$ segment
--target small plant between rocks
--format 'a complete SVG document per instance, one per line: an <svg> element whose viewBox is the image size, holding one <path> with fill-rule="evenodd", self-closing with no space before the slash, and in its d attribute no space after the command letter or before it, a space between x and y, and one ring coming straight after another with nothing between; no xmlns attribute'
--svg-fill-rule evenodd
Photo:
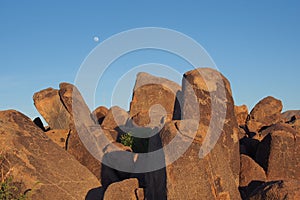
<svg viewBox="0 0 300 200"><path fill-rule="evenodd" d="M120 141L122 144L131 148L133 152L138 153L147 153L148 151L148 147L149 139L147 138L142 138L134 137L131 131L120 136Z"/></svg>

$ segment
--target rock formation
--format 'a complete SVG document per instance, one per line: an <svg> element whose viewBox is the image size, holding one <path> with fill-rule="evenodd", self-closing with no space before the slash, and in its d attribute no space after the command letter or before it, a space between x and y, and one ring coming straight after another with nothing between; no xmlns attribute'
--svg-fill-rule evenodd
<svg viewBox="0 0 300 200"><path fill-rule="evenodd" d="M86 195L91 188L98 187L100 183L92 173L64 150L53 142L27 117L21 113L13 110L0 111L0 144L1 154L0 165L2 173L13 177L13 181L20 189L23 192L28 190L33 199L43 199L47 200L60 199L84 199Z"/></svg>
<svg viewBox="0 0 300 200"><path fill-rule="evenodd" d="M177 93L180 91L181 87L176 83L171 81L164 78L159 78L146 73L138 73L134 89L133 96L132 100L130 104L130 115L136 124L140 126L145 126L154 127L160 125L160 119L164 117L168 121L172 120L173 116Z"/></svg>
<svg viewBox="0 0 300 200"><path fill-rule="evenodd" d="M246 123L249 131L252 132L256 133L260 131L263 127L269 126L273 124L275 124L281 121L281 116L282 106L283 108L281 101L272 97L269 96L260 101L252 110L250 113L250 116Z"/></svg>
<svg viewBox="0 0 300 200"><path fill-rule="evenodd" d="M213 199L217 200L224 199L268 199L300 199L300 111L287 111L282 113L282 101L270 96L259 101L249 113L246 105L235 106L229 81L218 71L206 68L199 68L187 72L183 75L182 87L172 81L145 73L138 73L129 112L115 105L109 109L101 105L91 113L79 91L73 84L61 83L58 89L48 88L34 94L33 98L35 107L50 127L45 128L40 117L33 120L14 110L0 111L0 173L1 183L9 177L13 177L13 184L19 192L25 191L34 199L84 199L88 200L101 199ZM130 167L135 173L119 170L119 166L123 164ZM147 170L156 163L161 167L154 170ZM141 166L145 167L145 172L137 170ZM156 153L153 161L147 159Z"/></svg>

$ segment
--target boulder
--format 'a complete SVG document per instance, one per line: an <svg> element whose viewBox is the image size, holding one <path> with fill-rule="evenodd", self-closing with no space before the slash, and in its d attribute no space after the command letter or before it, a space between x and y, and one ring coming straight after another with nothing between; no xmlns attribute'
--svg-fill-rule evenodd
<svg viewBox="0 0 300 200"><path fill-rule="evenodd" d="M92 114L95 119L95 121L96 121L101 125L104 119L108 112L108 108L107 108L104 106L100 106L96 108L92 113Z"/></svg>
<svg viewBox="0 0 300 200"><path fill-rule="evenodd" d="M290 110L283 112L281 115L282 119L286 122L290 121L292 117L297 115L300 116L300 110Z"/></svg>
<svg viewBox="0 0 300 200"><path fill-rule="evenodd" d="M94 145L88 142L93 142L93 138L95 134L104 134L99 130L100 126L93 121L90 111L79 91L74 85L67 83L61 83L59 93L63 104L72 117L72 121L70 125L71 130L69 134L67 146L67 151L75 157L81 164L85 166L96 176L100 179L101 162L92 155L100 152L90 152L86 145ZM82 140L88 141L85 145ZM94 147L94 151L102 151L97 149L96 149Z"/></svg>
<svg viewBox="0 0 300 200"><path fill-rule="evenodd" d="M13 182L23 193L26 189L32 200L39 199L51 200L56 199L84 199L89 190L99 186L100 184L96 177L69 154L47 137L43 131L39 128L27 117L21 113L14 110L0 111L0 138L1 160L1 171L5 174L10 174L13 178Z"/></svg>
<svg viewBox="0 0 300 200"><path fill-rule="evenodd" d="M234 104L230 87L228 80L218 72L211 69L204 68L191 71L184 74L183 85L183 112L182 114L183 120L168 122L164 127L160 133L161 140L165 151L170 148L172 153L165 153L165 159L167 163L172 160L174 155L182 155L177 160L166 167L167 185L167 191L168 199L240 199L240 195L238 190L239 182L240 157L239 150L238 127L234 112ZM221 125L221 129L209 129L210 123L212 123L212 127L220 127L214 123L225 122ZM194 111L198 107L202 115L198 116ZM217 107L213 107L212 102L217 102ZM189 145L185 151L184 143ZM173 148L166 146L172 143Z"/></svg>
<svg viewBox="0 0 300 200"><path fill-rule="evenodd" d="M248 130L255 133L259 132L262 128L275 124L281 121L282 102L279 100L274 98L274 97L269 96L263 99L257 104L255 106L250 113L250 115L246 123Z"/></svg>
<svg viewBox="0 0 300 200"><path fill-rule="evenodd" d="M142 197L143 199L143 196L140 191L139 188L138 180L134 178L130 178L132 179L127 179L119 182L113 183L108 187L104 194L104 200L126 199L127 200L141 200L141 198ZM140 198L138 198L138 194L140 197Z"/></svg>
<svg viewBox="0 0 300 200"><path fill-rule="evenodd" d="M56 130L50 130L44 133L50 138L50 139L61 147L66 150L67 149L67 145L68 139L70 132L70 130L58 129L54 129Z"/></svg>
<svg viewBox="0 0 300 200"><path fill-rule="evenodd" d="M129 114L123 109L117 106L112 106L108 111L101 125L102 128L110 130L114 130L121 126L125 125L129 117Z"/></svg>
<svg viewBox="0 0 300 200"><path fill-rule="evenodd" d="M241 161L240 159L241 164L240 175L240 187L244 187L249 185L252 181L266 181L266 176L265 172L262 167L257 164L254 160L246 155L241 155Z"/></svg>
<svg viewBox="0 0 300 200"><path fill-rule="evenodd" d="M35 107L45 120L47 122L51 129L69 129L69 127L71 120L71 116L64 105L62 103L59 95L58 90L52 88L48 88L38 92L33 95L33 99Z"/></svg>
<svg viewBox="0 0 300 200"><path fill-rule="evenodd" d="M234 108L235 114L237 121L237 122L239 126L243 126L247 123L246 122L248 115L248 109L246 105L242 105L240 106L235 106Z"/></svg>
<svg viewBox="0 0 300 200"><path fill-rule="evenodd" d="M256 155L256 161L263 167L266 172L268 180L300 180L300 146L299 133L292 128L288 125L284 124L275 124L264 131L268 133L261 142L258 147Z"/></svg>
<svg viewBox="0 0 300 200"><path fill-rule="evenodd" d="M182 89L177 83L171 81L164 78L156 77L146 73L138 73L134 89L132 100L130 104L130 116L138 126L145 126L154 127L159 125L162 118L166 118L166 121L172 121L173 117L176 98L177 93ZM178 115L178 112L175 113Z"/></svg>

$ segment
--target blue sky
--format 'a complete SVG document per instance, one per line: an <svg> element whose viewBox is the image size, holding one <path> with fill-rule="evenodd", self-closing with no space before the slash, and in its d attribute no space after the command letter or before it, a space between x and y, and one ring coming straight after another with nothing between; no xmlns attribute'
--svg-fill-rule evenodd
<svg viewBox="0 0 300 200"><path fill-rule="evenodd" d="M87 55L102 41L120 32L135 28L146 27L161 27L175 30L183 33L194 39L205 48L217 65L219 70L230 80L236 104L247 104L250 110L261 98L271 95L282 100L284 105L284 110L295 109L300 109L300 97L298 84L300 68L300 1L171 1L66 1L28 1L0 0L0 110L16 108L32 118L39 115L33 105L32 95L39 90L49 87L57 88L60 82L74 82L77 72ZM122 74L134 67L146 63L153 62L171 65L180 72L191 70L190 66L182 60L163 52L146 50L119 59L100 82L101 88L96 95L96 104L109 106L113 87ZM127 109L128 96L118 95L118 104ZM101 40L97 43L93 39L96 35Z"/></svg>

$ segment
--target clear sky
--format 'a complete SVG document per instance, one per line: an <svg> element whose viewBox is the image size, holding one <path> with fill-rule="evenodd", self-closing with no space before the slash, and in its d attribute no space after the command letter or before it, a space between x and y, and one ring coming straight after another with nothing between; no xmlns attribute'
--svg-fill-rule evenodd
<svg viewBox="0 0 300 200"><path fill-rule="evenodd" d="M142 0L136 1L53 1L32 1L0 0L0 110L12 108L21 111L32 118L39 115L33 105L32 97L35 92L48 87L58 88L60 82L69 82L73 83L80 66L88 54L101 42L117 33L133 28L148 27L160 27L172 29L183 33L194 39L204 47L211 56L217 65L219 70L230 80L236 104L247 104L250 110L261 98L271 95L282 100L284 105L284 110L295 109L300 109L299 77L300 73L300 1L200 1L153 1ZM173 65L181 73L192 69L189 65L171 55L162 52L149 50L133 54L118 60L107 74L101 83L102 87L96 96L96 104L110 106L110 99L112 87L120 76L119 72L125 72L138 65L151 62ZM122 107L128 109L127 101L128 97L118 96ZM99 37L99 42L94 41L95 36ZM127 89L132 92L132 87Z"/></svg>

